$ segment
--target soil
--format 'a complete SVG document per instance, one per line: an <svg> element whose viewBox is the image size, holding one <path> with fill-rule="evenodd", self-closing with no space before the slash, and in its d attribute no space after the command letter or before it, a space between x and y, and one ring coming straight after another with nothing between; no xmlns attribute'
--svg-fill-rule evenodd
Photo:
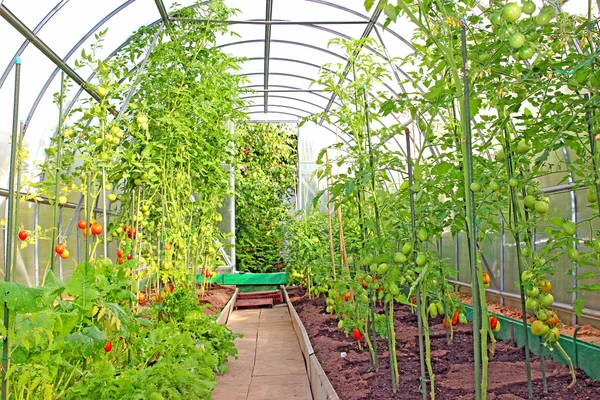
<svg viewBox="0 0 600 400"><path fill-rule="evenodd" d="M391 385L389 355L386 340L378 339L378 350L379 368L377 372L370 370L368 350L360 351L356 342L337 328L336 317L326 313L320 300L310 300L301 288L293 288L288 291L292 302L306 328L317 357L341 400L421 399L420 384L420 370L417 325L417 319L408 306L396 305L394 313L400 381L398 393L393 393ZM474 396L472 325L459 325L455 327L453 342L449 346L442 323L442 317L430 321L431 353L432 368L435 375L435 393L437 399L473 400ZM506 342L497 341L495 355L490 359L488 374L488 400L510 400L527 399L526 373L523 348L517 348ZM539 357L531 356L534 399L577 400L600 400L600 383L589 379L582 371L576 370L578 383L571 389L566 389L571 380L568 367L546 359L548 394L543 393ZM342 352L347 353L345 357L340 356Z"/></svg>
<svg viewBox="0 0 600 400"><path fill-rule="evenodd" d="M580 328L577 335L577 339L580 340L600 345L600 330L590 325L564 325L559 328L561 334L573 337L576 327ZM507 317L515 319L520 321L522 318L522 311L516 308L488 301L487 304L490 311L497 314L501 314ZM471 305L472 303L472 298L468 294L462 293L456 293L457 296L463 303ZM532 316L528 316L528 322L532 323L536 318Z"/></svg>
<svg viewBox="0 0 600 400"><path fill-rule="evenodd" d="M211 315L218 314L225 306L230 299L235 290L233 287L223 286L216 284L212 284L209 290L204 292L204 296L201 296L201 286L197 284L197 290L198 300L200 305L207 305L203 310L206 315ZM142 304L138 305L138 310L148 309L152 308L152 299L155 299L156 292L154 288L147 295L147 300Z"/></svg>

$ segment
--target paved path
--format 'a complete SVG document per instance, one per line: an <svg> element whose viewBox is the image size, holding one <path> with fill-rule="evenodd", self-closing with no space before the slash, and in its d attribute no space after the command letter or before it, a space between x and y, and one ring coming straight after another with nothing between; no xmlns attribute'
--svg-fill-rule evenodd
<svg viewBox="0 0 600 400"><path fill-rule="evenodd" d="M241 333L245 337L236 339L236 346L239 352L238 359L230 359L228 363L229 368L225 375L218 377L218 384L213 393L211 400L312 400L309 383L303 357L291 321L287 306L282 305L269 309L255 309L234 311L229 318L228 325L235 333Z"/></svg>

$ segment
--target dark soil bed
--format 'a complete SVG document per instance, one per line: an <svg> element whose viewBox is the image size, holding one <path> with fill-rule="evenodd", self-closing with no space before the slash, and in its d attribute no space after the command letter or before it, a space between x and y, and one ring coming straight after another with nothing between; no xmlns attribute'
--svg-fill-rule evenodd
<svg viewBox="0 0 600 400"><path fill-rule="evenodd" d="M337 327L336 317L326 313L320 300L310 300L300 288L290 288L288 292L292 302L306 328L317 357L335 389L342 400L377 399L421 399L419 353L416 315L411 312L409 306L397 305L395 311L395 327L397 339L397 354L400 376L400 390L394 394L391 385L389 357L386 340L378 339L379 372L369 370L369 355L367 350L359 351L355 341L345 336ZM456 326L453 343L448 345L441 318L430 320L432 363L435 375L436 399L443 400L455 399L470 400L474 399L473 348L471 325ZM488 374L488 399L493 400L527 399L527 382L523 348L515 348L510 343L498 341L495 356L490 359ZM567 366L546 360L548 394L543 393L539 358L532 355L532 367L534 399L579 400L600 400L600 383L589 379L582 371L577 370L577 383L574 388L566 390L571 380ZM346 351L346 358L340 355Z"/></svg>
<svg viewBox="0 0 600 400"><path fill-rule="evenodd" d="M202 305L209 305L204 310L205 314L210 315L216 314L220 312L225 306L230 299L235 290L234 288L219 285L217 284L212 284L212 285L208 292L204 292L204 296L201 296L201 290L198 285L197 291L199 299L199 303Z"/></svg>

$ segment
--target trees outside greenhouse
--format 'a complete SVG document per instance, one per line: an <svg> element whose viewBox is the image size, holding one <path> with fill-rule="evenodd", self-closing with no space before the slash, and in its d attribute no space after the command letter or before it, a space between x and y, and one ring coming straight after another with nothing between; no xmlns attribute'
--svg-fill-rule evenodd
<svg viewBox="0 0 600 400"><path fill-rule="evenodd" d="M251 282L286 275L289 317L298 319L303 338L325 344L304 358L308 380L312 356L337 398L368 399L401 398L599 398L600 284L600 176L598 105L600 85L598 3L591 1L352 0L226 1L107 0L102 1L0 1L0 156L2 351L1 399L209 399L232 358L245 359L235 326L223 324L244 297L241 279L235 292L225 286L238 278ZM462 386L448 383L466 371L470 378ZM500 368L507 368L506 382L498 383ZM340 378L340 364L353 370ZM278 287L267 296L281 296Z"/></svg>

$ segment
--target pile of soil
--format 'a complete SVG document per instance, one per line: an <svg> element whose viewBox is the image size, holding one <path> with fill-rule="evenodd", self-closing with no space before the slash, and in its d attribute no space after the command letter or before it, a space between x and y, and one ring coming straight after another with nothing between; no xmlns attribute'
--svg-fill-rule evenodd
<svg viewBox="0 0 600 400"><path fill-rule="evenodd" d="M357 344L338 329L336 317L326 313L320 299L310 301L301 288L291 288L289 294L292 302L306 328L317 357L335 389L342 400L413 399L417 400L423 398L420 389L420 370L417 325L417 319L408 306L396 305L394 313L400 381L398 393L392 392L387 340L378 339L379 370L375 371L370 370L368 350L359 351ZM453 343L448 344L445 330L442 325L442 317L430 320L431 352L432 365L435 375L435 391L437 400L472 400L474 396L473 343L471 325L455 326ZM493 400L527 399L526 373L523 348L515 348L511 344L498 341L494 357L490 359L488 374L488 399ZM546 359L548 394L543 393L539 358L532 355L532 370L534 399L579 400L600 399L600 383L589 379L582 371L577 370L577 384L571 389L566 389L571 380L568 367ZM340 356L342 352L348 353L345 357Z"/></svg>
<svg viewBox="0 0 600 400"><path fill-rule="evenodd" d="M213 315L219 313L225 306L230 299L235 290L234 288L230 287L223 286L216 284L212 284L207 293L205 290L204 296L201 296L201 290L200 286L197 286L197 292L199 299L199 303L202 305L209 305L202 310L208 315Z"/></svg>
<svg viewBox="0 0 600 400"><path fill-rule="evenodd" d="M600 330L590 325L564 325L558 328L562 335L573 337L576 327L580 328L576 339L600 345ZM511 318L521 321L522 317L522 311L519 309L489 301L487 301L489 311ZM462 302L469 305L472 305L472 298L470 295L463 293L455 293ZM528 316L528 322L531 323L537 319L532 316Z"/></svg>

